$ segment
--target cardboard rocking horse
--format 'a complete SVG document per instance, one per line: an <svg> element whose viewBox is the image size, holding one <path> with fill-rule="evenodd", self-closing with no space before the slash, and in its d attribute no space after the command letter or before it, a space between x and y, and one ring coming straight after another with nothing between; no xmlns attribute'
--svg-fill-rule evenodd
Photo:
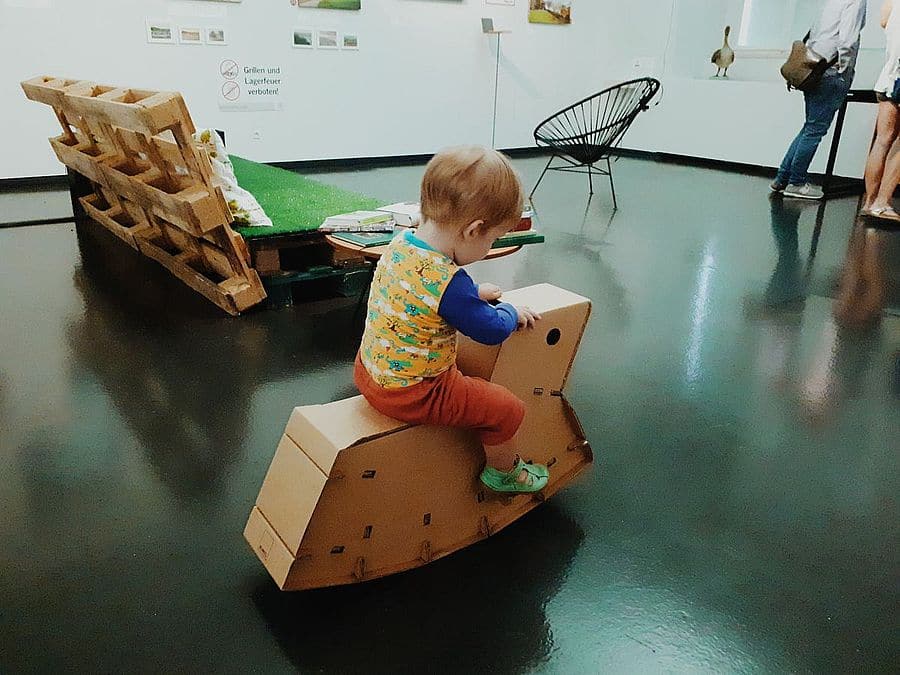
<svg viewBox="0 0 900 675"><path fill-rule="evenodd" d="M534 329L516 332L500 346L484 346L460 335L457 365L464 374L479 377L504 385L525 402L527 413L519 434L521 457L550 467L550 483L540 494L507 496L491 492L478 480L485 458L475 434L461 429L408 425L379 414L361 396L329 404L298 407L293 411L247 523L244 536L281 590L301 590L360 582L419 567L468 546L504 528L559 491L594 461L582 428L563 391L590 314L590 300L546 283L503 294L503 301L529 306L544 316Z"/></svg>

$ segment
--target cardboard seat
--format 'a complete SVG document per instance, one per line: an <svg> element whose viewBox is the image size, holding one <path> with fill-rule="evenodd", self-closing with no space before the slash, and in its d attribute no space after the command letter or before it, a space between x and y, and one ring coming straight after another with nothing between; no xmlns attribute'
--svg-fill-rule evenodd
<svg viewBox="0 0 900 675"><path fill-rule="evenodd" d="M243 532L247 541L281 590L299 590L359 582L418 567L481 540L507 526L564 487L593 462L592 453L578 419L562 393L590 314L590 300L546 283L504 294L504 301L533 308L544 316L534 330L517 332L501 346L483 346L460 335L458 365L463 373L503 384L526 403L527 413L519 437L522 457L550 466L551 482L540 495L503 496L491 492L477 479L484 463L483 449L475 434L460 429L408 425L377 413L361 396L324 405L297 407L291 416Z"/></svg>

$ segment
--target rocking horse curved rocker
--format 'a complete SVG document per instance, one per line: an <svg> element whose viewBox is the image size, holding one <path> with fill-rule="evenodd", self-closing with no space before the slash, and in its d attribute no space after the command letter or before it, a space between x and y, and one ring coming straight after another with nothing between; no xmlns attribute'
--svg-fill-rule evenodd
<svg viewBox="0 0 900 675"><path fill-rule="evenodd" d="M382 416L360 396L326 405L297 407L292 414L244 530L245 538L281 590L301 590L360 582L419 567L470 545L506 527L571 482L593 462L592 450L563 391L592 308L588 299L545 283L504 294L504 301L529 306L544 316L535 329L516 333L500 346L483 346L460 335L457 365L463 373L503 384L526 403L527 413L520 434L520 452L525 459L550 466L552 480L541 494L504 496L487 491L478 478L485 457L475 434L459 429L410 425Z"/></svg>

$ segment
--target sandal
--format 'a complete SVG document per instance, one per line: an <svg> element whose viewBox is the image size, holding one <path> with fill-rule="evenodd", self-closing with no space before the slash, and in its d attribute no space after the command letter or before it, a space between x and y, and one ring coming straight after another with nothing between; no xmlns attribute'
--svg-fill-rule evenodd
<svg viewBox="0 0 900 675"><path fill-rule="evenodd" d="M874 218L886 220L896 221L900 222L900 215L892 207L888 206L889 207L881 207L864 211L863 210L862 215Z"/></svg>
<svg viewBox="0 0 900 675"><path fill-rule="evenodd" d="M518 458L515 467L507 472L502 471L489 466L485 467L480 476L481 482L487 487L496 492L503 493L534 493L544 489L549 481L549 471L546 466L538 464L529 464ZM527 475L523 482L518 482L518 477L524 470Z"/></svg>

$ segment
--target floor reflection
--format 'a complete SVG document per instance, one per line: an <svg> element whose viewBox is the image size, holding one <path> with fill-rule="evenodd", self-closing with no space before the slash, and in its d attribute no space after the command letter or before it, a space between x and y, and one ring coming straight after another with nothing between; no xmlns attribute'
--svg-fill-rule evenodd
<svg viewBox="0 0 900 675"><path fill-rule="evenodd" d="M873 355L883 343L881 322L900 302L900 233L873 228L868 220L858 219L851 230L843 264L830 293L831 316L820 322L812 345L803 338L810 331L803 328L806 304L811 295L810 280L828 203L817 204L815 227L806 261L801 257L798 229L800 216L812 206L799 200L786 200L774 195L770 202L771 230L777 253L776 263L763 292L744 299L744 311L760 330L757 362L759 371L772 389L792 399L801 420L816 426L834 423L846 402L859 396L867 377Z"/></svg>
<svg viewBox="0 0 900 675"><path fill-rule="evenodd" d="M493 537L419 570L360 585L293 594L280 592L269 579L261 581L253 596L258 608L287 655L302 672L357 672L364 662L366 672L522 672L545 662L553 648L553 635L545 614L545 604L557 594L585 537L580 527L554 503L548 503Z"/></svg>
<svg viewBox="0 0 900 675"><path fill-rule="evenodd" d="M82 297L83 310L74 316L66 332L72 359L73 390L86 390L78 380L94 380L132 432L156 474L181 500L216 492L218 481L240 457L249 424L252 399L258 388L280 378L310 377L317 369L337 363L351 363L356 340L350 329L350 305L324 327L299 318L288 309L274 321L257 322L252 315L229 321L206 313L219 310L203 306L205 302L179 289L169 304L166 294L174 280L163 271L150 270L150 278L128 272L132 253L91 223L78 228L82 265L74 272L74 285ZM290 408L283 409L277 417L286 419Z"/></svg>
<svg viewBox="0 0 900 675"><path fill-rule="evenodd" d="M857 219L850 236L834 308L836 322L847 327L863 328L880 322L886 309L900 310L900 232L875 228L869 219Z"/></svg>
<svg viewBox="0 0 900 675"><path fill-rule="evenodd" d="M555 234L564 252L572 257L572 264L576 264L576 260L589 262L594 276L592 290L593 314L604 317L604 320L624 330L631 324L631 306L628 293L620 280L615 267L608 261L611 251L607 238L618 213L596 215L591 212L591 200L589 200L577 233L562 232Z"/></svg>

